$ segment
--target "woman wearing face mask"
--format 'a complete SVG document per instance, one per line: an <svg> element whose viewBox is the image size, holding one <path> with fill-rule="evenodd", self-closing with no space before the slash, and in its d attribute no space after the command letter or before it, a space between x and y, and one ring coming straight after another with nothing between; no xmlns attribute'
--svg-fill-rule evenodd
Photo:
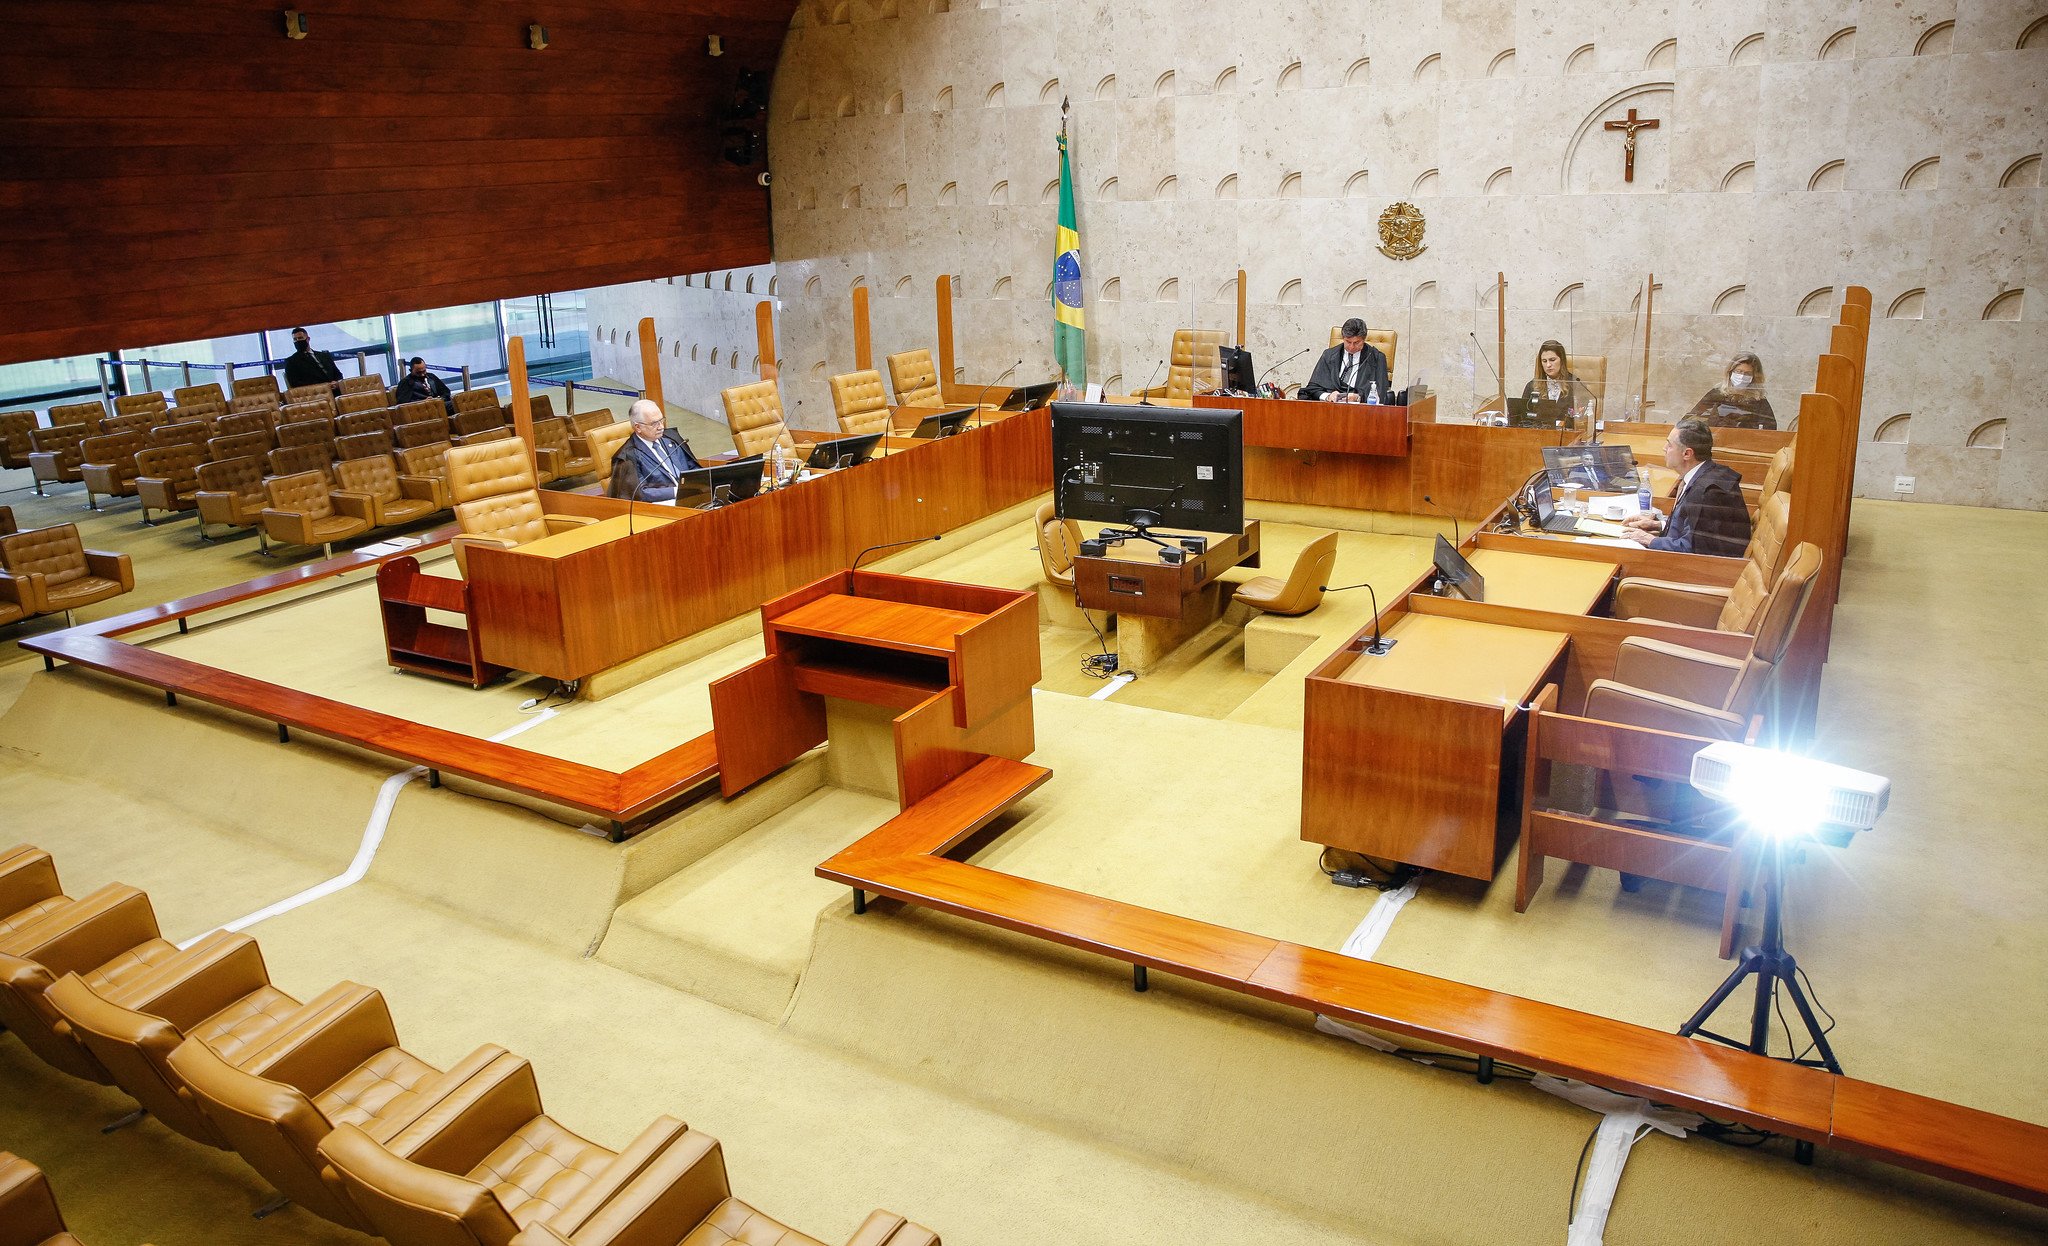
<svg viewBox="0 0 2048 1246"><path fill-rule="evenodd" d="M1777 423L1772 407L1763 392L1764 373L1758 356L1752 353L1743 353L1735 356L1731 362L1726 383L1709 390L1685 417L1703 419L1712 427L1734 428L1777 429Z"/></svg>
<svg viewBox="0 0 2048 1246"><path fill-rule="evenodd" d="M1560 403L1574 418L1587 412L1591 395L1589 389L1568 370L1564 347L1556 340L1545 340L1538 349L1534 378L1524 387L1523 398L1532 405L1540 401Z"/></svg>

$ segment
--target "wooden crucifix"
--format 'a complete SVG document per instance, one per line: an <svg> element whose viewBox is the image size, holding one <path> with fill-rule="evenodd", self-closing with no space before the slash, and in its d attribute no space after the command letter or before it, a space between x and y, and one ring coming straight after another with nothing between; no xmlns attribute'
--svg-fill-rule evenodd
<svg viewBox="0 0 2048 1246"><path fill-rule="evenodd" d="M1631 106L1624 121L1608 121L1603 125L1604 130L1624 132L1625 182L1632 183L1637 139L1636 131L1640 129L1656 129L1661 123L1656 119L1638 119L1636 108Z"/></svg>

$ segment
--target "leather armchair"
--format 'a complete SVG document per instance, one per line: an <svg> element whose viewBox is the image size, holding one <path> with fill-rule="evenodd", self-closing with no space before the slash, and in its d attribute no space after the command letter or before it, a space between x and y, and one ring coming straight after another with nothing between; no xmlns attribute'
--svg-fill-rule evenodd
<svg viewBox="0 0 2048 1246"><path fill-rule="evenodd" d="M391 407L390 422L395 428L419 422L437 422L442 426L438 439L445 439L448 431L447 425L448 409L440 399L425 398Z"/></svg>
<svg viewBox="0 0 2048 1246"><path fill-rule="evenodd" d="M1337 551L1337 532L1326 532L1305 546L1285 581L1263 575L1247 581L1233 593L1233 600L1265 613L1292 616L1307 614L1319 606L1331 576Z"/></svg>
<svg viewBox="0 0 2048 1246"><path fill-rule="evenodd" d="M321 447L332 459L335 439L332 420L322 417L280 422L276 429L279 447L286 447L310 445ZM285 415L291 414L291 410L286 408Z"/></svg>
<svg viewBox="0 0 2048 1246"><path fill-rule="evenodd" d="M331 421L335 415L334 403L331 395L322 394L298 399L288 398L280 408L279 424L319 420Z"/></svg>
<svg viewBox="0 0 2048 1246"><path fill-rule="evenodd" d="M0 537L0 569L15 575L34 574L40 577L40 591L45 612L63 611L69 626L73 610L122 595L134 589L133 567L129 555L84 549L76 525L66 524Z"/></svg>
<svg viewBox="0 0 2048 1246"><path fill-rule="evenodd" d="M1780 492L1789 487L1796 462L1796 446L1789 444L1782 447L1774 454L1758 493L1757 508L1753 515L1753 519Z"/></svg>
<svg viewBox="0 0 2048 1246"><path fill-rule="evenodd" d="M401 486L408 484L426 490L436 510L451 509L453 500L448 480L447 456L452 446L444 440L403 448L395 452ZM446 425L438 425L444 432Z"/></svg>
<svg viewBox="0 0 2048 1246"><path fill-rule="evenodd" d="M1166 384L1135 392L1135 396L1185 401L1191 400L1194 394L1216 388L1221 381L1219 348L1226 343L1227 333L1222 330L1183 329L1174 331Z"/></svg>
<svg viewBox="0 0 2048 1246"><path fill-rule="evenodd" d="M607 424L592 430L586 436L588 452L592 459L599 483L608 487L612 475L614 458L620 449L632 435L632 424L623 421Z"/></svg>
<svg viewBox="0 0 2048 1246"><path fill-rule="evenodd" d="M930 349L919 349L887 356L886 362L889 369L892 388L898 405L943 406L941 385Z"/></svg>
<svg viewBox="0 0 2048 1246"><path fill-rule="evenodd" d="M456 412L460 414L466 412L490 413L497 423L503 423L502 405L495 389L486 388L478 390L466 390L455 392L452 396Z"/></svg>
<svg viewBox="0 0 2048 1246"><path fill-rule="evenodd" d="M63 892L53 858L45 851L26 844L19 844L0 853L0 940L46 915L73 902Z"/></svg>
<svg viewBox="0 0 2048 1246"><path fill-rule="evenodd" d="M42 593L42 582L40 576L0 572L0 627L50 612Z"/></svg>
<svg viewBox="0 0 2048 1246"><path fill-rule="evenodd" d="M458 446L504 439L513 436L502 420L500 411L495 403L465 409L459 408L454 416L449 417L450 440Z"/></svg>
<svg viewBox="0 0 2048 1246"><path fill-rule="evenodd" d="M1748 550L1747 560L1733 585L1726 587L1635 577L1624 578L1616 587L1613 609L1616 618L1649 619L1729 632L1749 632L1765 604L1768 589L1779 574L1785 551L1784 543L1789 523L1790 495L1781 490L1761 509Z"/></svg>
<svg viewBox="0 0 2048 1246"><path fill-rule="evenodd" d="M536 418L533 425L536 458L543 471L543 483L586 475L594 471L595 464L586 449L579 452L572 441L570 422L558 416L545 419Z"/></svg>
<svg viewBox="0 0 2048 1246"><path fill-rule="evenodd" d="M305 1007L318 1009L332 1003L352 987L336 986L307 1006L272 985L255 940L245 935L214 932L160 965L117 986L97 990L75 973L64 975L48 989L47 998L68 1032L136 1103L168 1127L202 1144L227 1149L227 1141L203 1114L169 1062L170 1053L186 1040L205 1043L229 1063L260 1048Z"/></svg>
<svg viewBox="0 0 2048 1246"><path fill-rule="evenodd" d="M231 397L228 404L229 416L247 414L263 416L266 429L274 427L276 414L280 407L278 396L274 393L255 393Z"/></svg>
<svg viewBox="0 0 2048 1246"><path fill-rule="evenodd" d="M291 387L283 391L283 401L285 405L313 402L325 402L329 407L330 416L335 387L325 381L307 385Z"/></svg>
<svg viewBox="0 0 2048 1246"><path fill-rule="evenodd" d="M1606 393L1608 358L1604 355L1567 354L1566 367L1573 377L1585 385L1591 396L1596 402L1598 411L1603 413L1607 410Z"/></svg>
<svg viewBox="0 0 2048 1246"><path fill-rule="evenodd" d="M70 1234L45 1177L33 1163L7 1152L0 1150L0 1246L81 1246L78 1239Z"/></svg>
<svg viewBox="0 0 2048 1246"><path fill-rule="evenodd" d="M143 436L146 442L148 433L160 423L159 412L151 410L139 413L115 416L100 421L97 432L88 435L88 439L99 436L108 436L121 433L135 433Z"/></svg>
<svg viewBox="0 0 2048 1246"><path fill-rule="evenodd" d="M82 480L83 449L81 444L89 434L88 427L81 422L31 430L31 451L28 457L35 491L38 496L43 496L43 485L51 483L76 483Z"/></svg>
<svg viewBox="0 0 2048 1246"><path fill-rule="evenodd" d="M444 1102L484 1092L525 1064L499 1047L483 1045L444 1073L401 1048L381 993L346 982L281 1025L263 1045L232 1062L203 1042L184 1042L172 1051L167 1061L202 1115L235 1152L283 1195L323 1218L364 1232L376 1231L345 1194L323 1177L319 1145L338 1125L356 1125L372 1138L386 1139Z"/></svg>
<svg viewBox="0 0 2048 1246"><path fill-rule="evenodd" d="M162 938L147 895L132 887L111 883L78 900L57 907L0 939L0 1021L51 1066L77 1077L106 1084L111 1079L95 1058L69 1035L46 993L65 974L77 973L94 989L111 988L141 975L177 954L175 946Z"/></svg>
<svg viewBox="0 0 2048 1246"><path fill-rule="evenodd" d="M411 448L434 444L449 444L450 431L447 419L438 415L429 418L396 424L393 429L393 438L397 448Z"/></svg>
<svg viewBox="0 0 2048 1246"><path fill-rule="evenodd" d="M1397 375L1395 363L1398 340L1398 332L1391 329L1380 329L1368 328L1366 335L1367 344L1381 351L1386 360L1390 379ZM1342 338L1341 326L1333 326L1330 332L1329 346L1333 347L1338 345Z"/></svg>
<svg viewBox="0 0 2048 1246"><path fill-rule="evenodd" d="M337 438L335 444L335 455L337 462L366 458L389 458L394 450L392 435L387 431L382 428Z"/></svg>
<svg viewBox="0 0 2048 1246"><path fill-rule="evenodd" d="M333 481L333 460L327 446L316 444L311 445L281 446L271 451L265 457L269 476L286 476L314 472L318 474L331 485Z"/></svg>
<svg viewBox="0 0 2048 1246"><path fill-rule="evenodd" d="M720 395L736 450L741 457L768 453L776 444L793 453L795 444L787 428L776 382L771 379L725 389Z"/></svg>
<svg viewBox="0 0 2048 1246"><path fill-rule="evenodd" d="M207 442L208 457L216 461L245 457L262 458L275 446L274 437L266 426L258 429L216 435Z"/></svg>
<svg viewBox="0 0 2048 1246"><path fill-rule="evenodd" d="M147 411L158 411L166 409L169 405L167 398L161 393L153 390L114 397L113 410L116 415L134 414Z"/></svg>
<svg viewBox="0 0 2048 1246"><path fill-rule="evenodd" d="M232 383L231 400L249 397L276 399L282 394L276 373L266 372L259 375L235 379ZM275 401L272 406L278 405Z"/></svg>
<svg viewBox="0 0 2048 1246"><path fill-rule="evenodd" d="M371 525L371 500L360 494L329 490L326 478L319 472L304 472L288 476L274 476L265 481L270 504L261 513L263 528L272 542L321 547L324 555L332 557L332 542L348 539L368 531Z"/></svg>
<svg viewBox="0 0 2048 1246"><path fill-rule="evenodd" d="M218 382L176 387L172 392L172 399L174 406L179 407L212 405L226 406L227 398Z"/></svg>
<svg viewBox="0 0 2048 1246"><path fill-rule="evenodd" d="M200 464L196 471L197 489L194 495L202 538L211 539L206 530L207 524L217 524L232 528L257 528L261 548L267 551L267 536L261 529L261 513L268 501L262 461L252 455Z"/></svg>
<svg viewBox="0 0 2048 1246"><path fill-rule="evenodd" d="M60 404L48 408L47 425L54 428L70 424L82 424L86 426L86 435L96 435L100 430L100 426L109 417L105 403L96 400L71 404Z"/></svg>
<svg viewBox="0 0 2048 1246"><path fill-rule="evenodd" d="M149 435L149 445L160 447L182 445L204 446L213 434L212 425L200 419L160 424L151 429Z"/></svg>
<svg viewBox="0 0 2048 1246"><path fill-rule="evenodd" d="M891 416L879 373L872 369L833 376L829 382L832 399L841 432L847 436L889 432L891 425Z"/></svg>
<svg viewBox="0 0 2048 1246"><path fill-rule="evenodd" d="M545 514L525 443L515 437L483 444L457 446L447 453L449 479L456 520L462 531L451 541L458 566L466 575L467 549L483 543L506 549L563 530L592 522L586 517Z"/></svg>
<svg viewBox="0 0 2048 1246"><path fill-rule="evenodd" d="M1042 574L1047 582L1059 588L1071 590L1074 586L1073 562L1082 539L1081 528L1075 520L1057 518L1055 504L1049 500L1038 506L1035 518Z"/></svg>
<svg viewBox="0 0 2048 1246"><path fill-rule="evenodd" d="M343 490L369 498L369 520L374 527L403 525L426 517L436 510L435 492L431 485L400 477L390 456L381 456L344 460L336 465L336 472Z"/></svg>
<svg viewBox="0 0 2048 1246"><path fill-rule="evenodd" d="M342 396L373 395L382 397L386 392L381 375L367 374L346 378L340 382L339 391Z"/></svg>
<svg viewBox="0 0 2048 1246"><path fill-rule="evenodd" d="M28 456L32 448L30 434L38 425L37 415L32 411L0 412L0 468L18 469L29 467Z"/></svg>
<svg viewBox="0 0 2048 1246"><path fill-rule="evenodd" d="M137 457L139 475L136 482L144 523L153 526L152 511L178 513L196 509L199 485L197 470L209 457L209 449L197 444L180 444L143 450Z"/></svg>
<svg viewBox="0 0 2048 1246"><path fill-rule="evenodd" d="M20 530L14 517L11 507L5 506L0 506L0 535L10 534Z"/></svg>
<svg viewBox="0 0 2048 1246"><path fill-rule="evenodd" d="M101 496L113 498L134 496L137 492L134 481L137 474L136 454L150 443L142 433L131 430L84 438L81 443L79 475L85 484L89 510L98 510L97 499Z"/></svg>
<svg viewBox="0 0 2048 1246"><path fill-rule="evenodd" d="M337 420L345 420L352 416L379 416L388 410L388 401L384 391L380 388L370 391L346 392L337 398L336 405ZM383 418L377 418L374 427L384 427L386 422ZM343 431L367 431L367 428Z"/></svg>

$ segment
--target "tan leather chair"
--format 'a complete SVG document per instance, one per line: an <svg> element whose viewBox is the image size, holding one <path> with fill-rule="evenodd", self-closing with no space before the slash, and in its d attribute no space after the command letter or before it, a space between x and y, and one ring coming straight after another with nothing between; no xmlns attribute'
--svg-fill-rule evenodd
<svg viewBox="0 0 2048 1246"><path fill-rule="evenodd" d="M74 610L122 595L134 589L133 565L127 554L85 549L75 524L64 524L0 537L0 569L15 575L34 574L40 577L40 591L45 611L63 613L69 627Z"/></svg>
<svg viewBox="0 0 2048 1246"><path fill-rule="evenodd" d="M155 390L116 396L113 401L113 410L116 415L123 415L165 409L169 404L164 394Z"/></svg>
<svg viewBox="0 0 2048 1246"><path fill-rule="evenodd" d="M229 413L225 403L218 401L209 402L173 407L163 413L166 423L187 422L201 422L206 424L210 429L214 422Z"/></svg>
<svg viewBox="0 0 2048 1246"><path fill-rule="evenodd" d="M260 434L274 442L274 427L270 419L260 409L225 413L213 421L213 438Z"/></svg>
<svg viewBox="0 0 2048 1246"><path fill-rule="evenodd" d="M101 423L108 418L108 412L104 403L99 400L78 403L54 405L48 409L47 426L55 427L71 424L84 424L87 429L86 435L96 435L100 430Z"/></svg>
<svg viewBox="0 0 2048 1246"><path fill-rule="evenodd" d="M502 404L494 389L461 390L452 395L455 409L458 414L466 412L490 412L495 423L503 423Z"/></svg>
<svg viewBox="0 0 2048 1246"><path fill-rule="evenodd" d="M280 422L276 429L278 444L282 447L305 445L315 445L323 447L331 453L334 443L334 427L331 419L317 418Z"/></svg>
<svg viewBox="0 0 2048 1246"><path fill-rule="evenodd" d="M1399 332L1389 329L1368 327L1366 334L1367 344L1381 351L1386 360L1390 379L1397 375L1395 363ZM1329 346L1337 346L1342 340L1341 326L1333 326L1330 332Z"/></svg>
<svg viewBox="0 0 2048 1246"><path fill-rule="evenodd" d="M466 574L467 549L479 544L508 548L592 521L584 517L546 514L542 508L537 483L525 443L515 437L483 444L456 446L447 455L448 473L456 520L462 531L451 542L459 570Z"/></svg>
<svg viewBox="0 0 2048 1246"><path fill-rule="evenodd" d="M614 457L632 435L632 424L620 420L589 431L586 435L588 452L594 463L599 482L608 487L612 475Z"/></svg>
<svg viewBox="0 0 2048 1246"><path fill-rule="evenodd" d="M322 382L313 384L291 387L283 390L283 404L287 406L304 403L318 402L327 406L331 417L334 394L334 388L330 383Z"/></svg>
<svg viewBox="0 0 2048 1246"><path fill-rule="evenodd" d="M481 1047L443 1073L400 1046L383 996L370 988L344 983L343 990L322 996L322 1006L303 1009L260 1048L231 1062L205 1043L182 1042L167 1059L205 1119L238 1155L288 1199L332 1222L368 1233L375 1230L346 1195L323 1178L319 1144L338 1125L355 1125L374 1138L387 1139L428 1112L483 1091L524 1063L494 1045Z"/></svg>
<svg viewBox="0 0 2048 1246"><path fill-rule="evenodd" d="M33 411L0 412L0 468L19 469L29 467L28 455L33 447L30 434L38 425L38 419Z"/></svg>
<svg viewBox="0 0 2048 1246"><path fill-rule="evenodd" d="M306 1006L272 985L254 939L217 930L156 967L121 984L95 988L74 972L51 985L46 997L69 1033L140 1107L177 1132L204 1144L224 1149L229 1145L200 1110L169 1062L170 1053L184 1041L202 1042L230 1063L261 1048L305 1008L323 1008L354 987L336 986Z"/></svg>
<svg viewBox="0 0 2048 1246"><path fill-rule="evenodd" d="M209 461L209 451L203 446L190 444L146 448L137 457L139 474L136 483L144 525L153 525L152 512L178 513L195 510L199 485L197 471L200 464Z"/></svg>
<svg viewBox="0 0 2048 1246"><path fill-rule="evenodd" d="M275 424L275 413L281 406L278 395L273 392L238 395L230 398L227 409L230 415L245 414L261 414L266 416L266 428Z"/></svg>
<svg viewBox="0 0 2048 1246"><path fill-rule="evenodd" d="M391 434L382 428L339 437L334 442L335 459L338 464L345 461L366 458L390 458L395 449Z"/></svg>
<svg viewBox="0 0 2048 1246"><path fill-rule="evenodd" d="M438 421L443 425L441 437L445 439L447 428L448 409L440 399L426 398L400 404L391 408L390 421L394 427L425 421Z"/></svg>
<svg viewBox="0 0 2048 1246"><path fill-rule="evenodd" d="M546 420L559 418L553 408L551 395L544 392L530 392L529 397L530 418L536 423ZM509 399L503 405L506 422L511 423L513 418L511 410L512 405Z"/></svg>
<svg viewBox="0 0 2048 1246"><path fill-rule="evenodd" d="M269 541L293 545L319 546L325 556L332 557L332 543L364 534L370 528L371 501L362 495L330 489L325 475L310 471L287 476L273 476L265 482L270 504L260 513Z"/></svg>
<svg viewBox="0 0 2048 1246"><path fill-rule="evenodd" d="M339 393L343 396L370 395L383 396L387 393L381 375L365 373L357 376L345 378L340 382Z"/></svg>
<svg viewBox="0 0 2048 1246"><path fill-rule="evenodd" d="M1222 330L1183 329L1176 329L1173 337L1166 384L1135 392L1136 396L1184 401L1192 398L1195 393L1209 391L1219 386L1222 381L1219 350L1227 342L1227 333Z"/></svg>
<svg viewBox="0 0 2048 1246"><path fill-rule="evenodd" d="M534 420L535 456L543 484L590 474L596 467L587 453L579 454L572 444L570 424L561 417Z"/></svg>
<svg viewBox="0 0 2048 1246"><path fill-rule="evenodd" d="M1074 586L1073 562L1082 539L1082 530L1075 520L1057 518L1055 503L1049 500L1038 507L1035 517L1037 544L1043 576L1047 582L1059 588L1071 590Z"/></svg>
<svg viewBox="0 0 2048 1246"><path fill-rule="evenodd" d="M1608 358L1603 355L1589 355L1567 354L1566 367L1573 377L1583 384L1596 402L1599 413L1603 419L1607 411L1606 390L1608 367Z"/></svg>
<svg viewBox="0 0 2048 1246"><path fill-rule="evenodd" d="M85 438L81 443L80 475L86 487L89 510L98 510L97 499L102 496L113 498L134 496L136 492L135 479L137 473L136 454L150 443L142 433L125 431Z"/></svg>
<svg viewBox="0 0 2048 1246"><path fill-rule="evenodd" d="M246 398L267 399L278 399L281 393L280 383L276 374L267 371L262 374L234 379L231 386L230 401ZM280 405L274 401L269 405Z"/></svg>
<svg viewBox="0 0 2048 1246"><path fill-rule="evenodd" d="M215 436L207 441L207 457L216 462L234 458L250 457L260 459L275 447L274 438L268 428Z"/></svg>
<svg viewBox="0 0 2048 1246"><path fill-rule="evenodd" d="M771 379L725 389L720 394L737 453L743 457L768 453L777 445L790 452L794 451L794 441L787 427L776 381Z"/></svg>
<svg viewBox="0 0 2048 1246"><path fill-rule="evenodd" d="M1796 462L1796 446L1788 444L1774 454L1759 491L1756 509L1752 513L1753 519L1762 512L1763 507L1780 492L1789 487Z"/></svg>
<svg viewBox="0 0 2048 1246"><path fill-rule="evenodd" d="M382 406L368 406L358 405L352 412L344 409L348 399L344 399L342 404L338 404L335 428L337 436L346 436L375 431L390 432L389 408ZM369 396L356 395L351 397L364 398Z"/></svg>
<svg viewBox="0 0 2048 1246"><path fill-rule="evenodd" d="M265 455L268 476L286 476L312 472L320 474L331 486L333 482L333 460L329 448L320 444L281 446Z"/></svg>
<svg viewBox="0 0 2048 1246"><path fill-rule="evenodd" d="M387 455L342 460L336 464L336 474L342 489L370 499L369 518L373 527L400 526L424 518L438 509L433 488L399 476L392 458Z"/></svg>
<svg viewBox="0 0 2048 1246"><path fill-rule="evenodd" d="M47 1181L40 1169L28 1161L5 1151L0 1151L0 1246L83 1246L69 1231Z"/></svg>
<svg viewBox="0 0 2048 1246"><path fill-rule="evenodd" d="M1724 587L1628 576L1616 586L1613 609L1615 617L1623 619L1650 619L1729 632L1750 632L1780 571L1789 521L1790 495L1781 490L1761 509L1750 542L1747 559L1733 586Z"/></svg>
<svg viewBox="0 0 2048 1246"><path fill-rule="evenodd" d="M73 903L64 892L52 857L47 852L28 844L19 844L0 852L0 940L53 911Z"/></svg>
<svg viewBox="0 0 2048 1246"><path fill-rule="evenodd" d="M168 446L184 444L202 446L214 434L211 425L205 421L193 420L160 424L150 430L148 443L154 446Z"/></svg>
<svg viewBox="0 0 2048 1246"><path fill-rule="evenodd" d="M1338 533L1326 532L1305 546L1285 580L1263 576L1246 581L1233 595L1233 600L1265 613L1292 616L1307 614L1320 605L1332 573L1337 552Z"/></svg>
<svg viewBox="0 0 2048 1246"><path fill-rule="evenodd" d="M395 425L392 431L395 446L399 448L410 448L435 444L450 444L450 427L447 419L438 415L425 419Z"/></svg>
<svg viewBox="0 0 2048 1246"><path fill-rule="evenodd" d="M88 435L88 441L95 437L132 433L142 436L147 441L149 432L158 425L158 412L146 411L140 413L116 416L100 421L97 432Z"/></svg>
<svg viewBox="0 0 2048 1246"><path fill-rule="evenodd" d="M176 955L177 947L162 938L148 896L133 887L110 883L80 899L55 908L0 939L0 1021L48 1064L71 1075L105 1084L111 1079L88 1050L74 1041L47 996L48 989L66 974L77 973L95 988L112 988L143 975Z"/></svg>
<svg viewBox="0 0 2048 1246"><path fill-rule="evenodd" d="M279 408L278 423L282 424L315 420L332 420L336 414L333 400L330 396L323 395L286 402Z"/></svg>
<svg viewBox="0 0 2048 1246"><path fill-rule="evenodd" d="M394 455L398 468L401 484L410 483L416 488L425 489L433 501L436 510L451 509L453 501L447 475L447 456L451 446L446 440L398 449Z"/></svg>
<svg viewBox="0 0 2048 1246"><path fill-rule="evenodd" d="M1653 639L1632 636L1621 643L1611 678L1596 680L1589 690L1584 717L1715 739L1742 740L1751 716L1769 708L1761 703L1776 668L1781 665L1810 597L1821 563L1819 547L1804 541L1794 548L1766 598L1748 658L1738 659Z"/></svg>
<svg viewBox="0 0 2048 1246"><path fill-rule="evenodd" d="M267 536L261 529L261 512L268 503L262 461L254 455L224 459L200 464L196 470L197 489L194 496L202 539L212 540L206 525L213 524L240 529L256 528L259 536L259 548L267 550Z"/></svg>
<svg viewBox="0 0 2048 1246"><path fill-rule="evenodd" d="M37 575L17 575L0 570L0 627L51 612L42 594L42 578Z"/></svg>
<svg viewBox="0 0 2048 1246"><path fill-rule="evenodd" d="M511 430L507 429L496 404L460 409L449 419L450 439L457 446L500 440L512 436Z"/></svg>
<svg viewBox="0 0 2048 1246"><path fill-rule="evenodd" d="M173 404L178 407L214 405L226 406L227 400L220 383L206 383L175 388L172 392Z"/></svg>
<svg viewBox="0 0 2048 1246"><path fill-rule="evenodd" d="M10 534L19 530L11 508L6 506L0 506L0 535Z"/></svg>
<svg viewBox="0 0 2048 1246"><path fill-rule="evenodd" d="M829 383L833 404L841 432L847 436L889 432L891 424L891 416L879 371L865 370L831 377Z"/></svg>
<svg viewBox="0 0 2048 1246"><path fill-rule="evenodd" d="M36 494L42 497L44 484L76 483L82 480L81 471L84 459L82 443L89 434L89 428L82 422L32 430L29 462Z"/></svg>
<svg viewBox="0 0 2048 1246"><path fill-rule="evenodd" d="M931 351L926 348L889 355L886 360L889 369L892 388L898 405L942 406L942 389Z"/></svg>

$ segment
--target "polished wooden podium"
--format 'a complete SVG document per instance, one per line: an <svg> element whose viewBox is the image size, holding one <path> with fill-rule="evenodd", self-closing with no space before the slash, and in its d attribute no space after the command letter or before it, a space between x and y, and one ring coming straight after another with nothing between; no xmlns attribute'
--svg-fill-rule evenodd
<svg viewBox="0 0 2048 1246"><path fill-rule="evenodd" d="M721 789L728 798L787 765L826 739L825 697L833 697L902 711L893 722L899 801L906 809L989 756L1022 760L1034 747L1030 694L1040 675L1036 592L1005 590L859 570L833 573L761 606L766 657L710 685Z"/></svg>
<svg viewBox="0 0 2048 1246"><path fill-rule="evenodd" d="M1227 397L1207 394L1194 397L1193 407L1200 409L1242 410L1244 446L1394 457L1409 455L1411 418L1422 418L1407 406L1375 405L1254 397ZM1434 398L1426 400L1429 420L1434 418Z"/></svg>

